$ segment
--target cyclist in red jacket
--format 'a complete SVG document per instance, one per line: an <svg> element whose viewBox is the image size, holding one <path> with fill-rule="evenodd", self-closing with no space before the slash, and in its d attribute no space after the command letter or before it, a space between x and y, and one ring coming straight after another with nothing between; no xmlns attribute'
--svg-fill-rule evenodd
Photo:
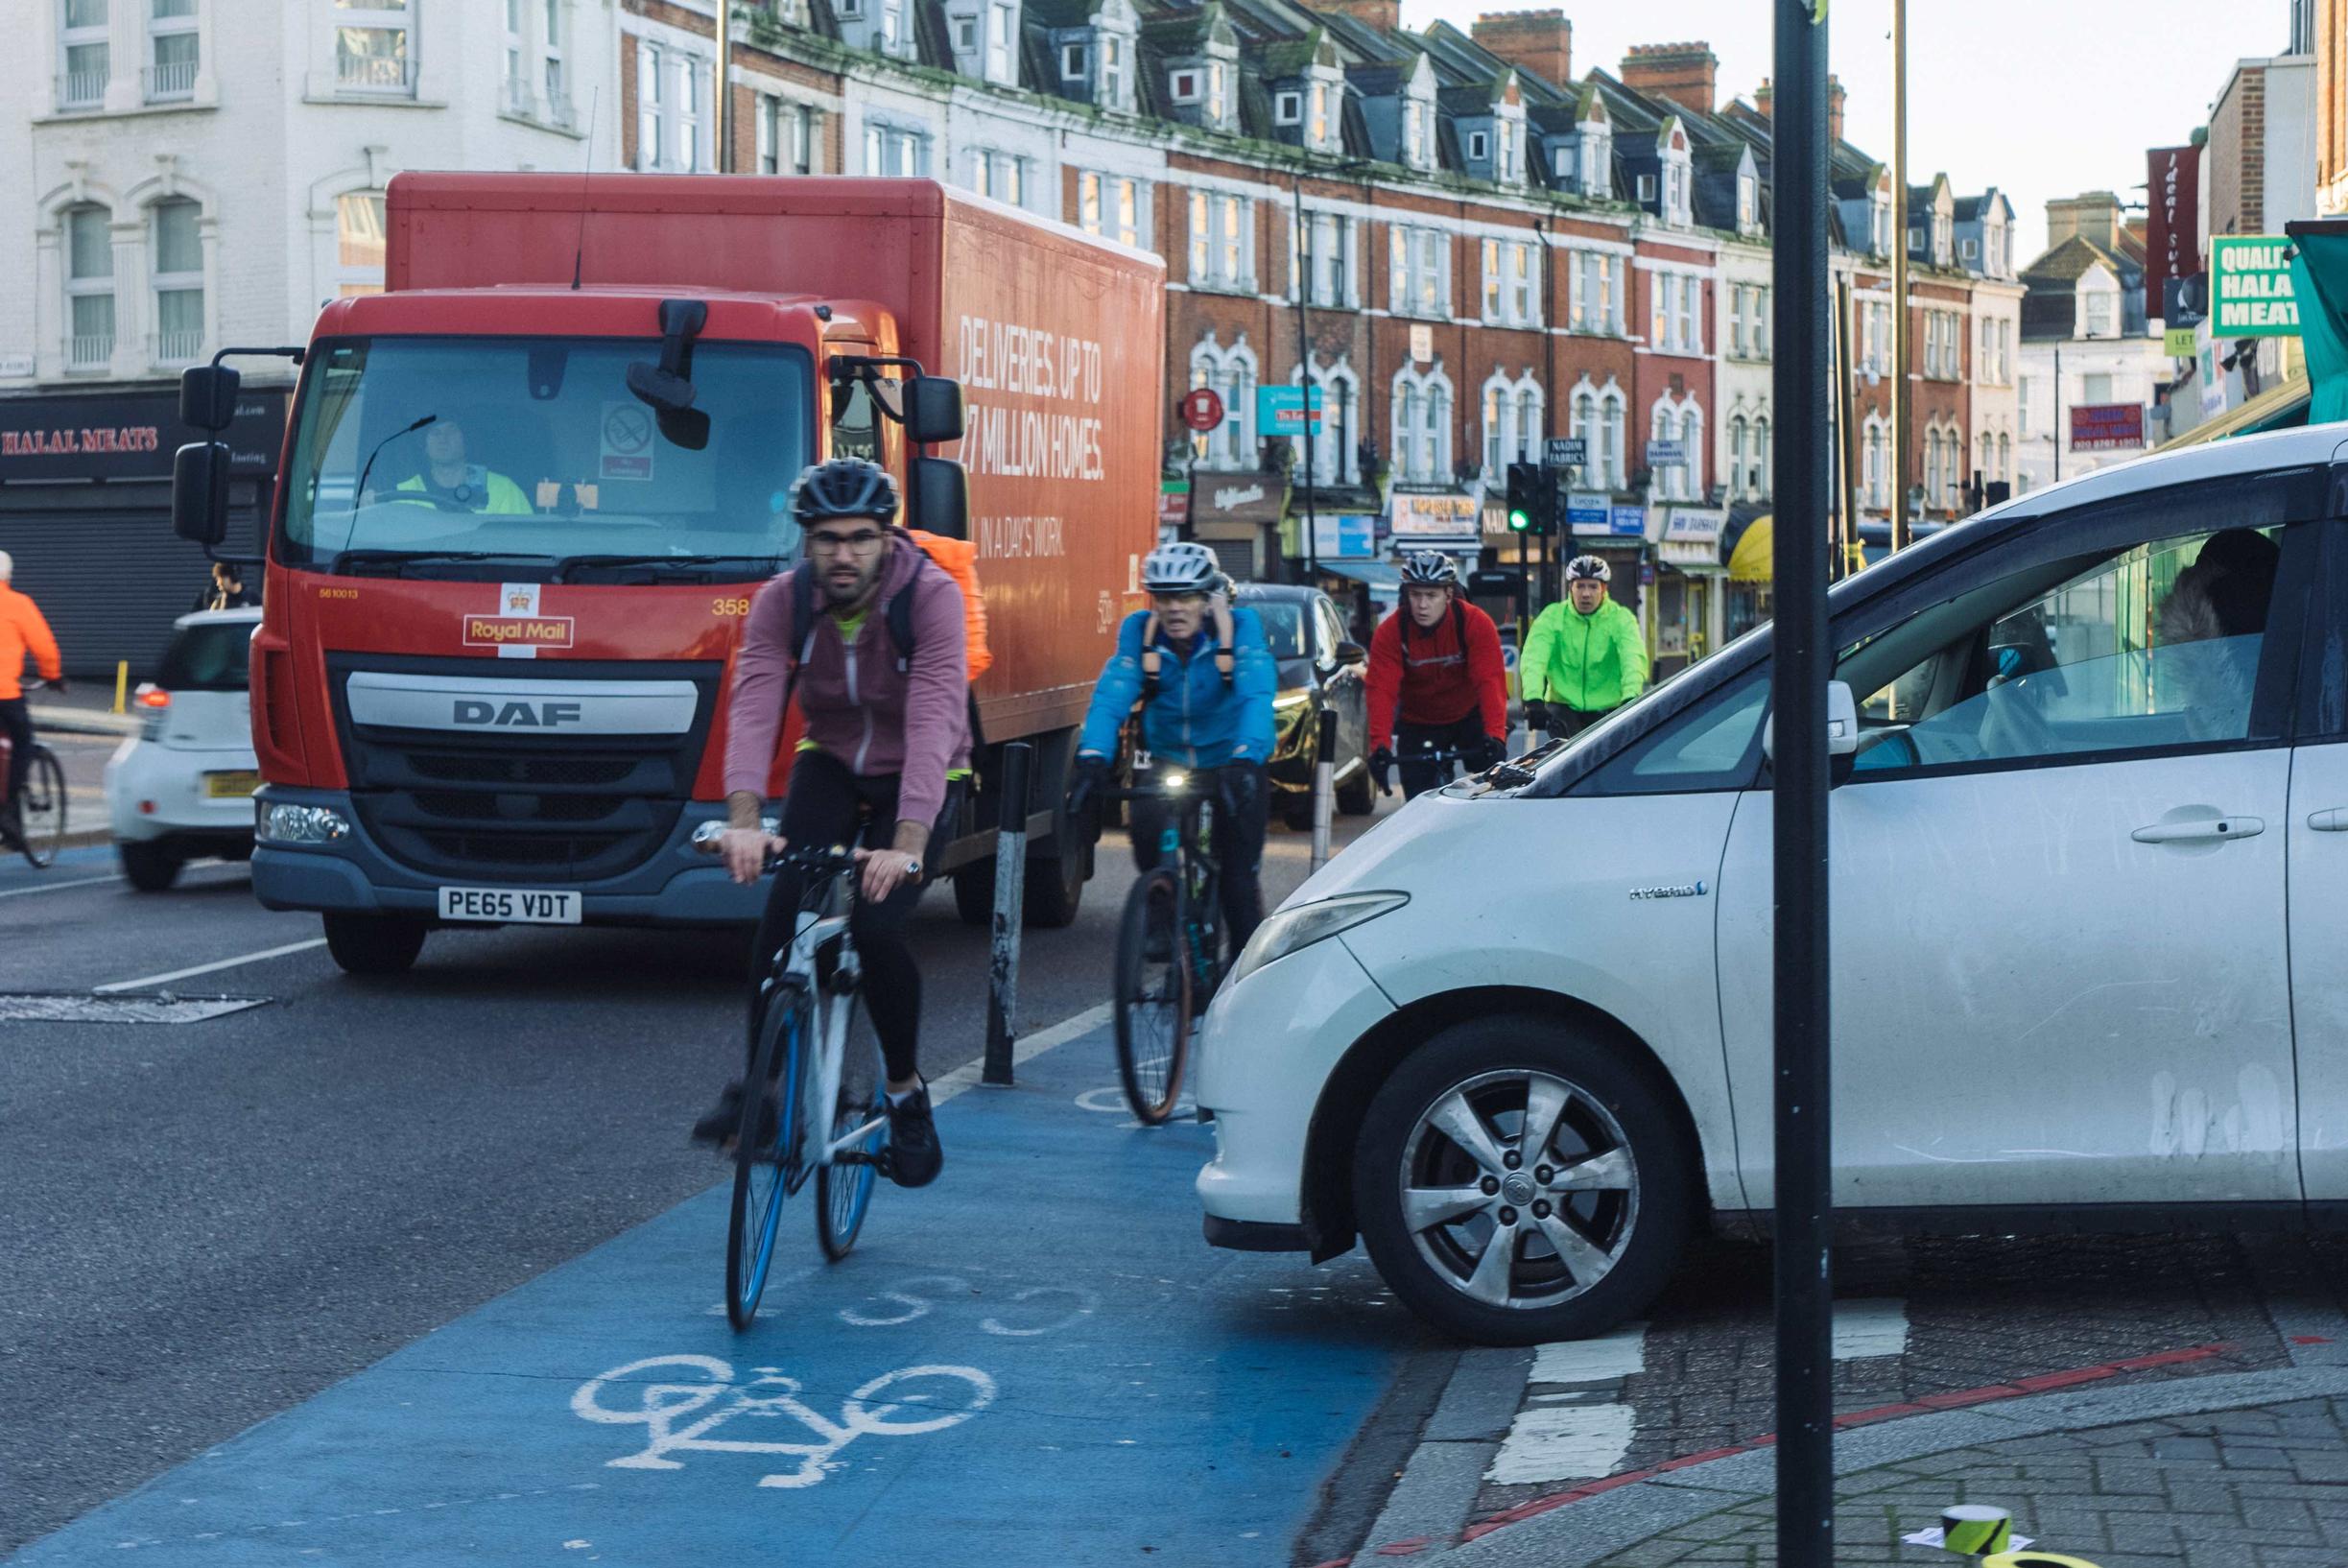
<svg viewBox="0 0 2348 1568"><path fill-rule="evenodd" d="M1457 568L1445 555L1417 551L1402 564L1403 605L1378 627L1371 644L1366 682L1371 772L1383 793L1390 793L1390 775L1399 769L1407 799L1435 787L1451 777L1450 763L1417 759L1425 753L1458 752L1471 772L1482 772L1506 756L1507 680L1497 629L1489 616L1460 597Z"/></svg>

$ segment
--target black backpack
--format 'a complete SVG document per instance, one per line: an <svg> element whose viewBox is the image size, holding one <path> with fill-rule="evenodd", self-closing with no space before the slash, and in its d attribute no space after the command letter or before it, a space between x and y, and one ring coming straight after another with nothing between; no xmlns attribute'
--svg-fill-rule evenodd
<svg viewBox="0 0 2348 1568"><path fill-rule="evenodd" d="M882 603L882 615L897 656L897 669L901 674L908 671L917 643L913 616L914 592L928 571L948 575L924 556L921 566L904 587ZM793 622L798 637L784 705L788 708L799 670L811 654L818 625L814 579L802 565L792 573ZM981 716L973 684L965 680L967 721L975 769L977 749L984 744Z"/></svg>

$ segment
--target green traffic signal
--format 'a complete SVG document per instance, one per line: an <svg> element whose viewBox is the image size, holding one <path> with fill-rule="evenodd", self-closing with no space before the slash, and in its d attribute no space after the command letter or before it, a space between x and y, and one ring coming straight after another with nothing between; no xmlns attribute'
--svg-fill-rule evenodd
<svg viewBox="0 0 2348 1568"><path fill-rule="evenodd" d="M1512 510L1507 514L1507 527L1511 532L1524 533L1530 528L1530 520L1529 513L1523 510Z"/></svg>

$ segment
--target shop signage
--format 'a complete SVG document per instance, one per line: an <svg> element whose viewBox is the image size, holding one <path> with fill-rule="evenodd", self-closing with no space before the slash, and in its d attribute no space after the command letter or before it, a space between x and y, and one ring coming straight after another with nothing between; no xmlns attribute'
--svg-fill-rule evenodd
<svg viewBox="0 0 2348 1568"><path fill-rule="evenodd" d="M1285 483L1269 482L1259 477L1238 477L1217 478L1201 475L1197 482L1197 504L1194 521L1260 524L1278 522L1286 511L1288 496Z"/></svg>
<svg viewBox="0 0 2348 1568"><path fill-rule="evenodd" d="M2142 449L2145 444L2144 408L2139 404L2075 406L2069 411L2072 451L2110 451Z"/></svg>
<svg viewBox="0 0 2348 1568"><path fill-rule="evenodd" d="M2172 359L2193 359L2197 351L2196 332L2194 326L2172 327L2165 328L2164 339L2164 352Z"/></svg>
<svg viewBox="0 0 2348 1568"><path fill-rule="evenodd" d="M0 480L168 480L178 446L202 437L178 419L178 392L175 390L118 394L0 398ZM254 389L240 394L234 422L222 438L230 446L234 475L260 475L274 472L283 439L287 394L283 389Z"/></svg>
<svg viewBox="0 0 2348 1568"><path fill-rule="evenodd" d="M1665 541L1717 546L1725 527L1726 515L1722 510L1696 507L1675 506L1668 508L1663 537Z"/></svg>
<svg viewBox="0 0 2348 1568"><path fill-rule="evenodd" d="M1321 423L1322 391L1318 388L1311 389L1309 409L1303 390L1295 388L1259 387L1256 395L1259 433L1272 437L1287 437L1318 432Z"/></svg>
<svg viewBox="0 0 2348 1568"><path fill-rule="evenodd" d="M1390 499L1390 533L1397 537L1428 537L1465 538L1477 535L1480 528L1480 503L1475 496L1454 492L1437 494L1395 493Z"/></svg>
<svg viewBox="0 0 2348 1568"><path fill-rule="evenodd" d="M1413 323L1410 329L1410 350L1413 364L1425 364L1434 360L1434 342L1432 325L1425 323Z"/></svg>
<svg viewBox="0 0 2348 1568"><path fill-rule="evenodd" d="M1544 441L1544 462L1552 467L1577 467L1585 464L1587 444L1586 438L1553 439Z"/></svg>
<svg viewBox="0 0 2348 1568"><path fill-rule="evenodd" d="M1220 395L1210 388L1199 387L1187 393L1178 404L1180 414L1188 429L1203 434L1216 430L1223 420L1224 409Z"/></svg>
<svg viewBox="0 0 2348 1568"><path fill-rule="evenodd" d="M2279 236L2211 238L2211 312L2217 339L2227 340L2256 337L2288 337L2299 334L2299 319L2288 257L2290 242Z"/></svg>
<svg viewBox="0 0 2348 1568"><path fill-rule="evenodd" d="M1641 538L1645 537L1647 511L1642 505L1614 505L1610 511L1610 526L1607 532L1615 536Z"/></svg>
<svg viewBox="0 0 2348 1568"><path fill-rule="evenodd" d="M1685 441L1678 440L1659 440L1648 441L1646 448L1647 463L1649 468L1679 468L1687 465L1687 455Z"/></svg>
<svg viewBox="0 0 2348 1568"><path fill-rule="evenodd" d="M1315 555L1318 560L1364 560L1375 558L1376 517L1366 514L1316 515L1314 528Z"/></svg>
<svg viewBox="0 0 2348 1568"><path fill-rule="evenodd" d="M1178 528L1189 516L1189 486L1177 483L1162 487L1158 507L1158 522L1161 528Z"/></svg>
<svg viewBox="0 0 2348 1568"><path fill-rule="evenodd" d="M1567 497L1567 518L1569 530L1574 535L1604 535L1611 532L1611 498L1603 492L1569 491Z"/></svg>
<svg viewBox="0 0 2348 1568"><path fill-rule="evenodd" d="M2149 152L2145 284L2147 316L2166 317L2167 284L2190 276L2197 264L2198 193L2198 149L2190 146L2154 149ZM2176 357L2190 357L2191 349L2178 353L2172 349Z"/></svg>

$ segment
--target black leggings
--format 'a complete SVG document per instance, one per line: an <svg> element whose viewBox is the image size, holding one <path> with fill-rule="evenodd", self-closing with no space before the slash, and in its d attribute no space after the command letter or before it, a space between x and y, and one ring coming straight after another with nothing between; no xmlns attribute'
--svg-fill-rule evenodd
<svg viewBox="0 0 2348 1568"><path fill-rule="evenodd" d="M1414 759L1414 754L1435 751L1468 751L1486 739L1480 709L1449 725L1398 724L1395 734L1398 773L1407 801L1452 779L1460 765L1456 761L1434 763Z"/></svg>
<svg viewBox="0 0 2348 1568"><path fill-rule="evenodd" d="M908 880L879 905L856 898L849 925L865 974L861 991L892 1081L909 1080L916 1075L921 979L905 933L923 884ZM891 846L896 826L899 775L859 776L826 751L809 750L795 758L780 821L780 833L794 848L855 843L872 849ZM754 1055L759 1015L759 987L795 930L805 877L786 866L775 871L753 948L749 1049ZM961 784L952 784L924 858L940 850L960 801Z"/></svg>
<svg viewBox="0 0 2348 1568"><path fill-rule="evenodd" d="M1266 840L1268 818L1268 789L1261 767L1250 764L1232 764L1211 772L1217 784L1213 847L1228 953L1235 957L1262 920L1260 864ZM1130 835L1137 868L1145 872L1156 867L1161 858L1161 843L1170 809L1161 799L1143 797L1131 801Z"/></svg>
<svg viewBox="0 0 2348 1568"><path fill-rule="evenodd" d="M0 700L0 734L5 734L12 746L7 781L7 809L12 815L19 813L19 803L33 757L34 730L26 699L18 698Z"/></svg>

